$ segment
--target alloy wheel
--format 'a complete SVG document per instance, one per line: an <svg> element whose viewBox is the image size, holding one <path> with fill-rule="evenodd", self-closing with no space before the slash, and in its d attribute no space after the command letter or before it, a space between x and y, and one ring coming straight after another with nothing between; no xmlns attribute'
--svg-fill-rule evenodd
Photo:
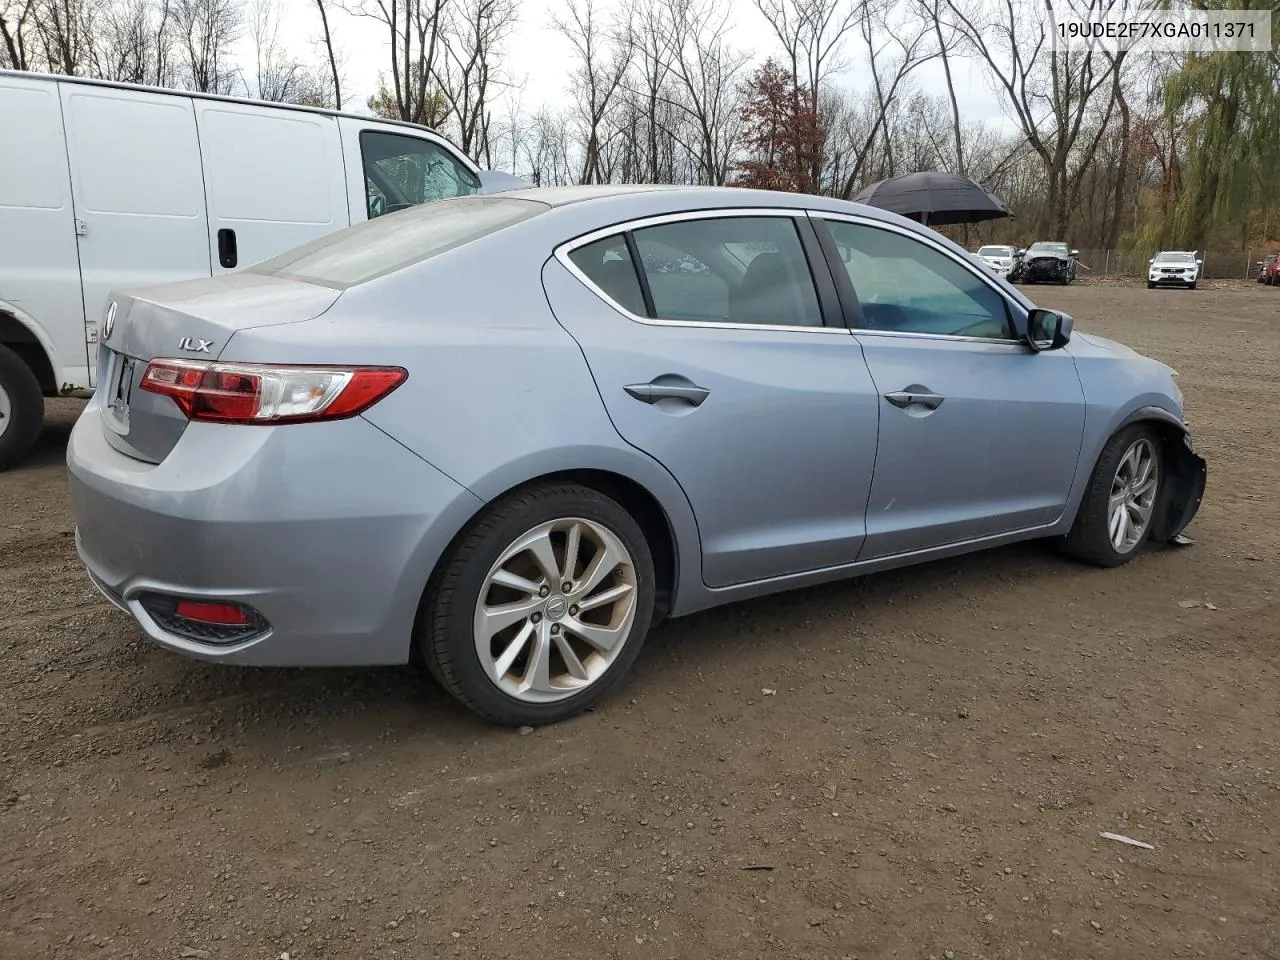
<svg viewBox="0 0 1280 960"><path fill-rule="evenodd" d="M478 658L489 679L507 695L528 703L551 703L579 693L599 680L620 655L631 634L637 608L637 576L634 559L619 537L599 522L579 517L568 517L539 524L518 537L499 556L486 575L475 608L473 627Z"/></svg>
<svg viewBox="0 0 1280 960"><path fill-rule="evenodd" d="M1154 444L1150 439L1144 437L1134 441L1121 458L1112 482L1107 517L1109 538L1112 546L1118 553L1126 554L1134 550L1145 538L1149 527L1159 485L1159 463Z"/></svg>

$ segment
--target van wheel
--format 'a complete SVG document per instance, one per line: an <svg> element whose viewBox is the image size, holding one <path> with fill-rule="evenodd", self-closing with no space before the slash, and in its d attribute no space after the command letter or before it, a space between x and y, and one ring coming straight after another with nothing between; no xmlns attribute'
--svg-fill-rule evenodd
<svg viewBox="0 0 1280 960"><path fill-rule="evenodd" d="M641 528L623 507L597 491L574 484L554 483L524 489L496 503L454 547L428 594L414 635L418 653L434 677L465 706L503 725L538 725L561 721L588 708L613 688L635 659L652 622L656 589L653 559Z"/></svg>
<svg viewBox="0 0 1280 960"><path fill-rule="evenodd" d="M35 376L23 360L12 349L0 344L0 472L19 462L29 451L40 431L44 412L43 393Z"/></svg>

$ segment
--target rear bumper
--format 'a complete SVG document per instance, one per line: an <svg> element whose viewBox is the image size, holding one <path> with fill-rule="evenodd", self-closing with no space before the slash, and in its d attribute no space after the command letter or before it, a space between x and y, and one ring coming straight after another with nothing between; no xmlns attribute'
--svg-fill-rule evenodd
<svg viewBox="0 0 1280 960"><path fill-rule="evenodd" d="M129 612L155 643L190 656L238 664L285 666L397 664L409 660L412 627L421 593L436 562L460 525L481 506L479 499L362 419L274 428L191 424L163 463L155 465L134 460L111 447L104 438L100 407L92 400L72 431L67 456L78 551L94 583L111 601ZM196 641L165 630L141 603L146 594L246 604L262 614L270 628L249 641L223 645Z"/></svg>

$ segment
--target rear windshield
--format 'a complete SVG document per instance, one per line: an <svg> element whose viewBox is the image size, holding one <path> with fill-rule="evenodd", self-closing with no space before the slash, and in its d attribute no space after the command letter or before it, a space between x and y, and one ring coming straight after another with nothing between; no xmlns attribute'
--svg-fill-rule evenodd
<svg viewBox="0 0 1280 960"><path fill-rule="evenodd" d="M497 196L470 196L429 202L338 231L250 267L246 272L295 279L341 288L359 284L400 269L502 229L549 209L548 204Z"/></svg>

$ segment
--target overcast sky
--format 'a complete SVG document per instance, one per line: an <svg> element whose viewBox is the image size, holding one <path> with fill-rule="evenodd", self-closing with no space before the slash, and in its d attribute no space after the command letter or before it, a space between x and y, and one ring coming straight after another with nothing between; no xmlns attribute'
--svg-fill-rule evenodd
<svg viewBox="0 0 1280 960"><path fill-rule="evenodd" d="M555 107L566 103L570 69L574 66L570 45L549 26L554 0L520 0L518 23L508 43L507 70L518 83L514 93L523 111L533 112L544 104ZM366 99L378 89L379 73L387 70L389 61L386 28L371 19L352 17L339 11L330 12L330 25L345 62L344 110L364 113ZM962 114L969 119L983 119L993 124L1006 125L999 102L983 72L967 61L952 62ZM280 0L283 11L281 34L295 54L313 59L322 55L315 42L322 34L314 0ZM729 0L733 10L732 43L755 54L755 62L761 62L778 47L770 28L751 0ZM858 64L863 51L860 37L850 37L848 54L852 54L852 66L840 79L841 84L860 89L867 85L867 68ZM946 92L940 62L933 61L917 69L913 76L917 89L939 93Z"/></svg>

